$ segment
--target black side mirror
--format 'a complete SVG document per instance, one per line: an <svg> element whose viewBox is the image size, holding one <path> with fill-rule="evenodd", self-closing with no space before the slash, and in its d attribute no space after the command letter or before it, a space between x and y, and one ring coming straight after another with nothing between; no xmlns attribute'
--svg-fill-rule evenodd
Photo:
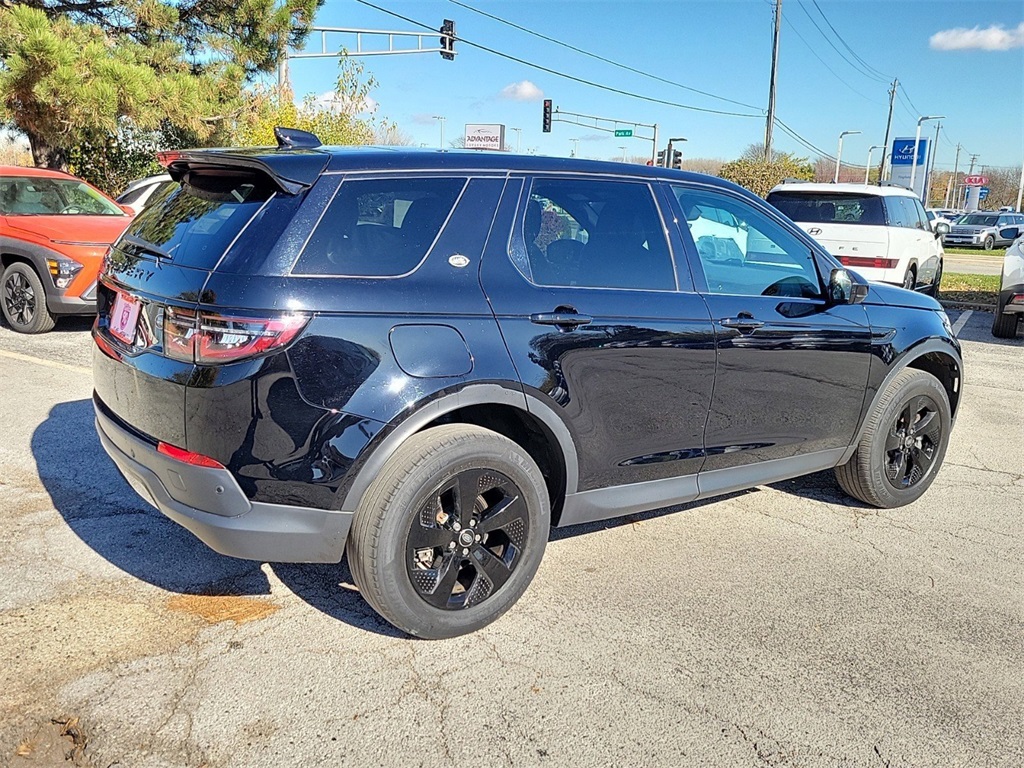
<svg viewBox="0 0 1024 768"><path fill-rule="evenodd" d="M869 293L869 286L856 280L847 269L838 268L831 271L828 286L828 299L833 304L855 304L863 302Z"/></svg>
<svg viewBox="0 0 1024 768"><path fill-rule="evenodd" d="M1006 227L999 230L999 234L1002 239L1014 241L1021 235L1021 228L1018 226L1012 226L1010 227Z"/></svg>

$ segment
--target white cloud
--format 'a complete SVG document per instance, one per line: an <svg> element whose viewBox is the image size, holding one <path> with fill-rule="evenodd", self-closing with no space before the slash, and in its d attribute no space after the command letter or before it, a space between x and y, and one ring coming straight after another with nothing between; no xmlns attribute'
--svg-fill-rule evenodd
<svg viewBox="0 0 1024 768"><path fill-rule="evenodd" d="M607 134L586 134L579 137L579 141L587 142L604 141L609 138Z"/></svg>
<svg viewBox="0 0 1024 768"><path fill-rule="evenodd" d="M1000 25L993 25L983 29L976 27L972 29L958 28L941 31L931 36L929 45L933 49L946 51L978 49L989 51L1003 51L1015 48L1024 47L1024 21L1014 29L1007 29Z"/></svg>
<svg viewBox="0 0 1024 768"><path fill-rule="evenodd" d="M375 100L367 96L356 102L347 97L341 97L334 91L328 91L316 97L315 104L318 108L350 114L369 114L376 111L378 104Z"/></svg>
<svg viewBox="0 0 1024 768"><path fill-rule="evenodd" d="M429 113L417 113L412 116L412 122L419 125L431 125L435 124L435 119L433 115Z"/></svg>
<svg viewBox="0 0 1024 768"><path fill-rule="evenodd" d="M500 97L504 99L529 102L542 100L545 97L543 91L537 86L529 80L522 81L510 84L501 90Z"/></svg>

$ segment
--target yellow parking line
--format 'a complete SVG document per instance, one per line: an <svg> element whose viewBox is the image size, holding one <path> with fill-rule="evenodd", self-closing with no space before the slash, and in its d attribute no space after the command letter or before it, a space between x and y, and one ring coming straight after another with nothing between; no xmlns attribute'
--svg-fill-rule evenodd
<svg viewBox="0 0 1024 768"><path fill-rule="evenodd" d="M31 363L42 366L87 375L93 374L91 368L50 360L43 359L19 353L4 350L0 350L0 357Z"/></svg>

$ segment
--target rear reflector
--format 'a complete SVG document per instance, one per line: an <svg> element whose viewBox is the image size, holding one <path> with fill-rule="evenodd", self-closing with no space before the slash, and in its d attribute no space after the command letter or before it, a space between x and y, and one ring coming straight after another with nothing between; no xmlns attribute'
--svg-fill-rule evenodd
<svg viewBox="0 0 1024 768"><path fill-rule="evenodd" d="M839 259L841 263L847 266L886 269L891 269L897 266L899 260L893 259L889 259L866 257L839 256Z"/></svg>
<svg viewBox="0 0 1024 768"><path fill-rule="evenodd" d="M158 442L158 452L175 460L191 465L195 466L219 469L225 469L225 466L213 459L197 453L185 450L163 442Z"/></svg>
<svg viewBox="0 0 1024 768"><path fill-rule="evenodd" d="M226 316L214 312L186 310L167 307L164 313L164 351L170 358L207 365L233 362L258 356L286 346L298 335L310 320L310 315L293 313L271 317Z"/></svg>

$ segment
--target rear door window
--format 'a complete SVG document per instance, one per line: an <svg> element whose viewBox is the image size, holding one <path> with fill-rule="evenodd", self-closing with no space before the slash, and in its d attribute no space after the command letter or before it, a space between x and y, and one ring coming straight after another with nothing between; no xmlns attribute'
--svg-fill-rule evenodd
<svg viewBox="0 0 1024 768"><path fill-rule="evenodd" d="M335 276L400 276L413 271L427 256L466 185L466 178L387 178L344 181L311 236L293 269L293 274Z"/></svg>

